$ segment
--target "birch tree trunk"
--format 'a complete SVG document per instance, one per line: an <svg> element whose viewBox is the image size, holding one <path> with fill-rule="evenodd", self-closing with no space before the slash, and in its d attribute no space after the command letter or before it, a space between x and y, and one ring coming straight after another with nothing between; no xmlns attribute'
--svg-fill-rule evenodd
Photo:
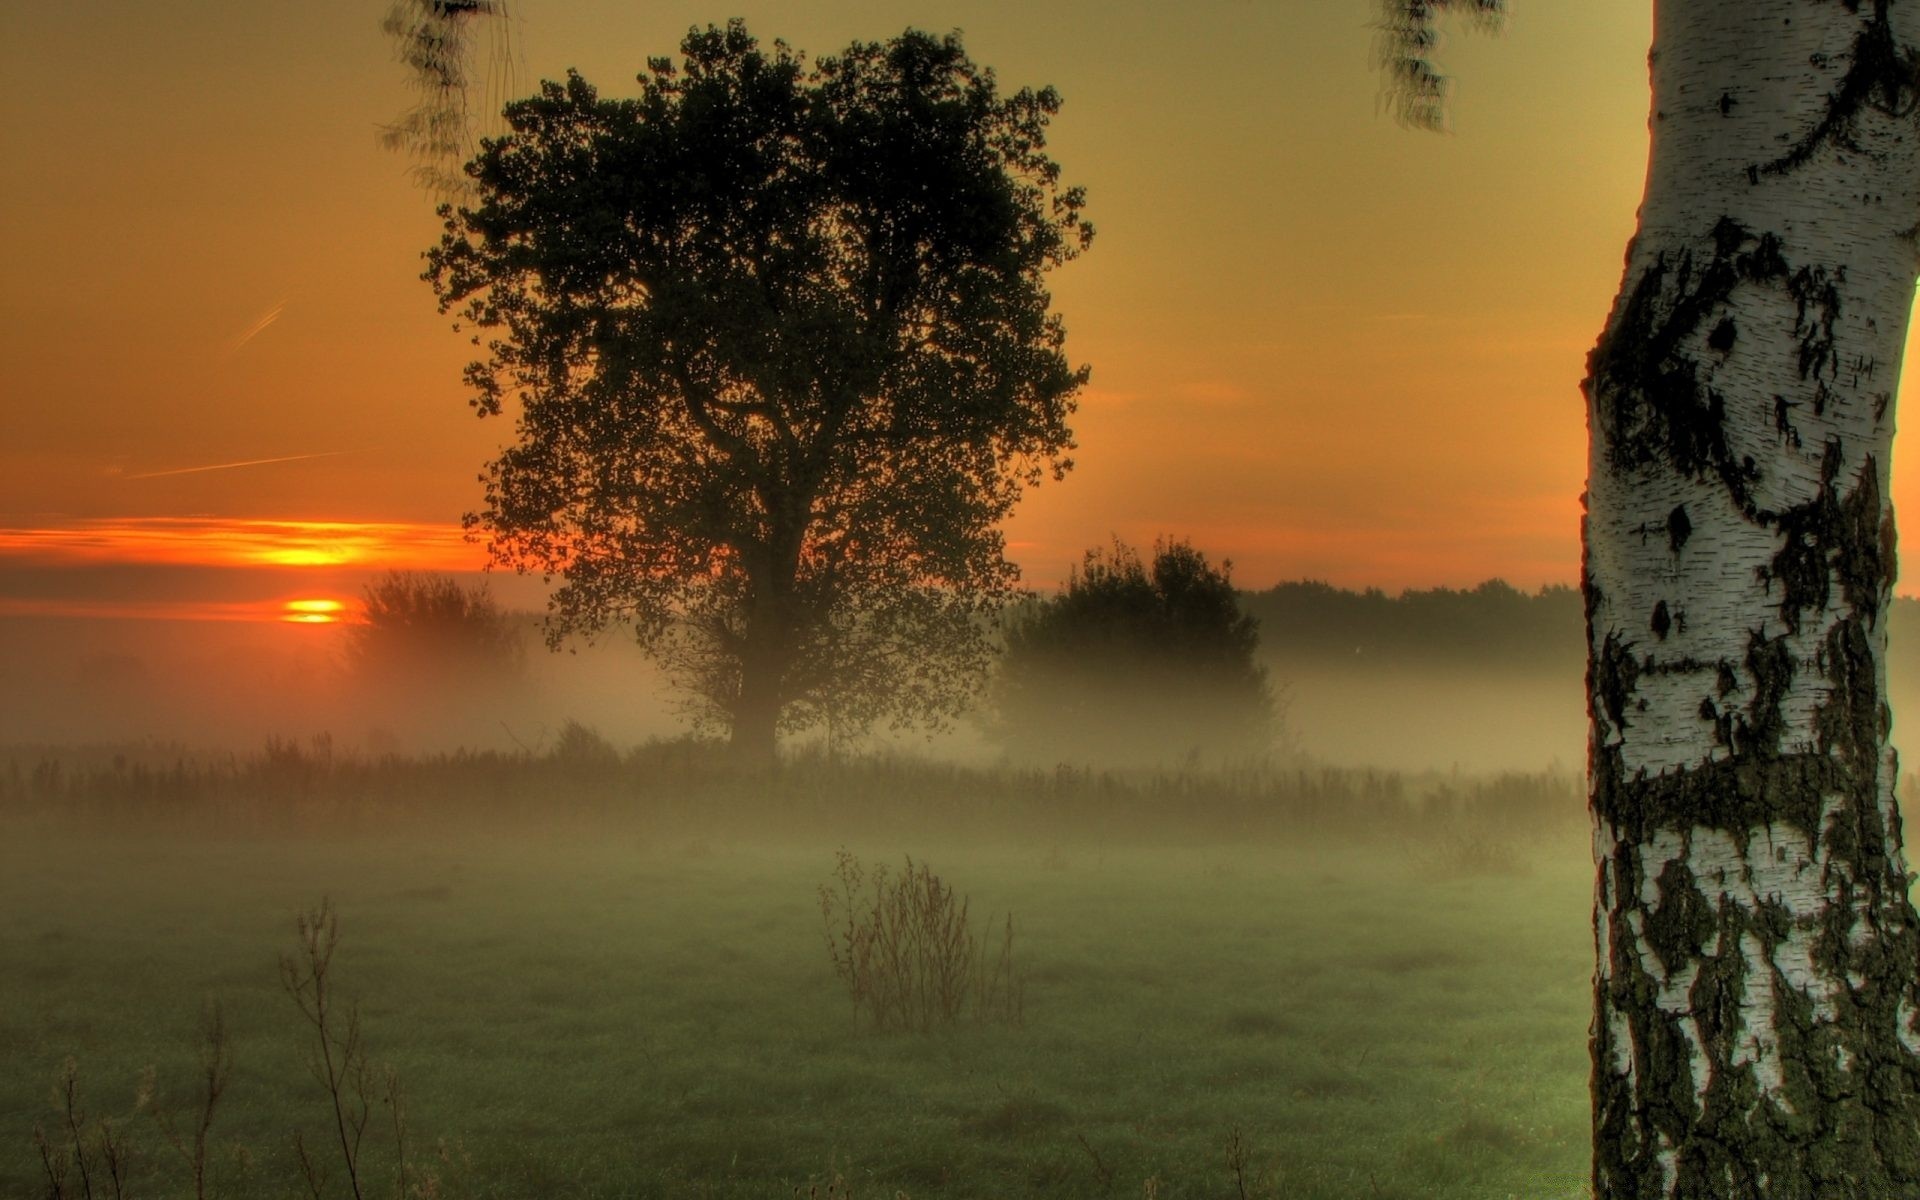
<svg viewBox="0 0 1920 1200"><path fill-rule="evenodd" d="M1888 470L1898 370L1915 283L1920 209L1920 120L1915 114L1920 4L1877 0L1656 0L1650 166L1638 232L1586 382L1591 439L1584 584L1588 614L1591 795L1596 863L1596 1009L1592 1032L1595 1196L1795 1199L1920 1197L1920 938L1903 854L1885 692L1885 616L1896 565Z"/></svg>

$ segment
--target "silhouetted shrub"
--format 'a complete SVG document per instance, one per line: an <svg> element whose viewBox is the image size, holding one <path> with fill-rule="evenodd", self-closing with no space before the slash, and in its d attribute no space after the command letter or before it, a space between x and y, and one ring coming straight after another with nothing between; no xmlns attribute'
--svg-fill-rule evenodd
<svg viewBox="0 0 1920 1200"><path fill-rule="evenodd" d="M360 615L347 631L345 654L348 666L359 678L375 684L427 682L450 685L498 684L519 680L525 669L525 649L521 628L497 606L485 582L464 586L450 576L429 572L392 571L364 588Z"/></svg>
<svg viewBox="0 0 1920 1200"><path fill-rule="evenodd" d="M1059 594L1015 612L1006 629L1006 647L995 686L991 732L1015 758L1044 761L1087 760L1119 765L1256 757L1271 748L1278 728L1277 712L1266 669L1255 661L1259 622L1241 610L1226 562L1216 569L1188 543L1161 541L1150 565L1117 540L1109 552L1090 551Z"/></svg>
<svg viewBox="0 0 1920 1200"><path fill-rule="evenodd" d="M365 588L359 616L347 630L342 653L364 715L392 748L421 739L430 745L473 744L496 735L502 722L519 720L533 692L526 651L526 629L521 620L499 608L485 582L464 585L449 575L394 570Z"/></svg>
<svg viewBox="0 0 1920 1200"><path fill-rule="evenodd" d="M567 768L580 771L602 771L617 768L620 762L619 752L598 730L577 720L569 719L563 725L549 754L553 761Z"/></svg>

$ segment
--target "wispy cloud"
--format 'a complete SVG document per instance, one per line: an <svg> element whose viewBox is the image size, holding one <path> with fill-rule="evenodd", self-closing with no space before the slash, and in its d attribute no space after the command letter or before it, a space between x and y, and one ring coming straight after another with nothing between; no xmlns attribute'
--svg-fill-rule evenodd
<svg viewBox="0 0 1920 1200"><path fill-rule="evenodd" d="M1193 379L1178 385L1174 391L1179 398L1190 403L1210 405L1237 405L1247 401L1251 394L1248 388L1238 381L1219 379Z"/></svg>
<svg viewBox="0 0 1920 1200"><path fill-rule="evenodd" d="M126 474L121 477L130 480L140 480L192 474L327 458L366 452L363 450L340 450L303 454L272 457Z"/></svg>
<svg viewBox="0 0 1920 1200"><path fill-rule="evenodd" d="M283 298L264 311L240 333L228 339L223 348L223 358L231 358L280 317L287 307L288 300Z"/></svg>

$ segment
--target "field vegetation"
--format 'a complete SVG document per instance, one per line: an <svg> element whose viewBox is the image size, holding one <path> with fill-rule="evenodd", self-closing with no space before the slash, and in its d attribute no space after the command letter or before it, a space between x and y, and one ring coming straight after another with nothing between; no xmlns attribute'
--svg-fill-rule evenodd
<svg viewBox="0 0 1920 1200"><path fill-rule="evenodd" d="M392 1195L402 1179L395 1130L407 1145L410 1193L485 1196L977 1196L1576 1196L1585 1169L1586 869L1577 782L1558 775L1469 779L1308 770L1200 774L973 771L899 759L791 761L777 777L742 775L700 744L660 744L624 755L576 728L554 754L371 761L283 742L254 757L201 759L163 750L17 751L0 778L5 824L0 950L0 1194L47 1193L43 1151L91 1163L94 1195L108 1195L101 1138L118 1145L128 1195L196 1195L195 1174L157 1116L191 1132L207 1089L207 1014L217 1003L226 1073L204 1151L206 1195L309 1194L306 1153L329 1195L349 1195L330 1089L310 1068L315 1032L275 962L312 963L315 906L326 897L340 937L326 968L339 1033L350 1013L369 1084L358 1172L366 1195ZM1004 990L993 1017L885 1029L850 999L820 902L843 849L903 880L925 870L972 908L978 957Z"/></svg>
<svg viewBox="0 0 1920 1200"><path fill-rule="evenodd" d="M17 752L0 776L0 900L9 916L0 940L0 1195L50 1194L43 1154L91 1165L94 1196L307 1195L350 1196L326 1071L316 1072L311 974L325 921L338 921L324 969L338 1039L350 1032L364 1077L343 1093L364 1108L356 1169L362 1194L510 1197L647 1196L1553 1198L1585 1195L1590 872L1579 780L1560 773L1477 778L1308 769L1199 773L969 770L904 759L792 759L774 776L740 773L706 745L671 742L622 753L577 727L552 754L371 761L281 742L258 756L201 760L165 751ZM878 1021L840 969L847 916L873 913L885 889L847 877L840 850L899 884L948 894L921 916L973 921L956 935L990 984L947 1020ZM213 1064L224 1064L197 1191L191 1146ZM101 1155L115 1145L125 1191L109 1191Z"/></svg>

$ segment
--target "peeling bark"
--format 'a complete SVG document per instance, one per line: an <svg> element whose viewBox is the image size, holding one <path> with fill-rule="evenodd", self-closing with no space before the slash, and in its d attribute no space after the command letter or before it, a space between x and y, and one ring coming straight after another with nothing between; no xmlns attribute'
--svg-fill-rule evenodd
<svg viewBox="0 0 1920 1200"><path fill-rule="evenodd" d="M1589 362L1590 465L1583 574L1588 616L1591 798L1595 850L1594 1189L1596 1197L1807 1200L1920 1196L1920 924L1908 895L1885 694L1885 609L1896 566L1887 481L1895 385L1916 275L1914 229L1920 225L1919 12L1894 0L1657 0L1649 179L1619 298Z"/></svg>

